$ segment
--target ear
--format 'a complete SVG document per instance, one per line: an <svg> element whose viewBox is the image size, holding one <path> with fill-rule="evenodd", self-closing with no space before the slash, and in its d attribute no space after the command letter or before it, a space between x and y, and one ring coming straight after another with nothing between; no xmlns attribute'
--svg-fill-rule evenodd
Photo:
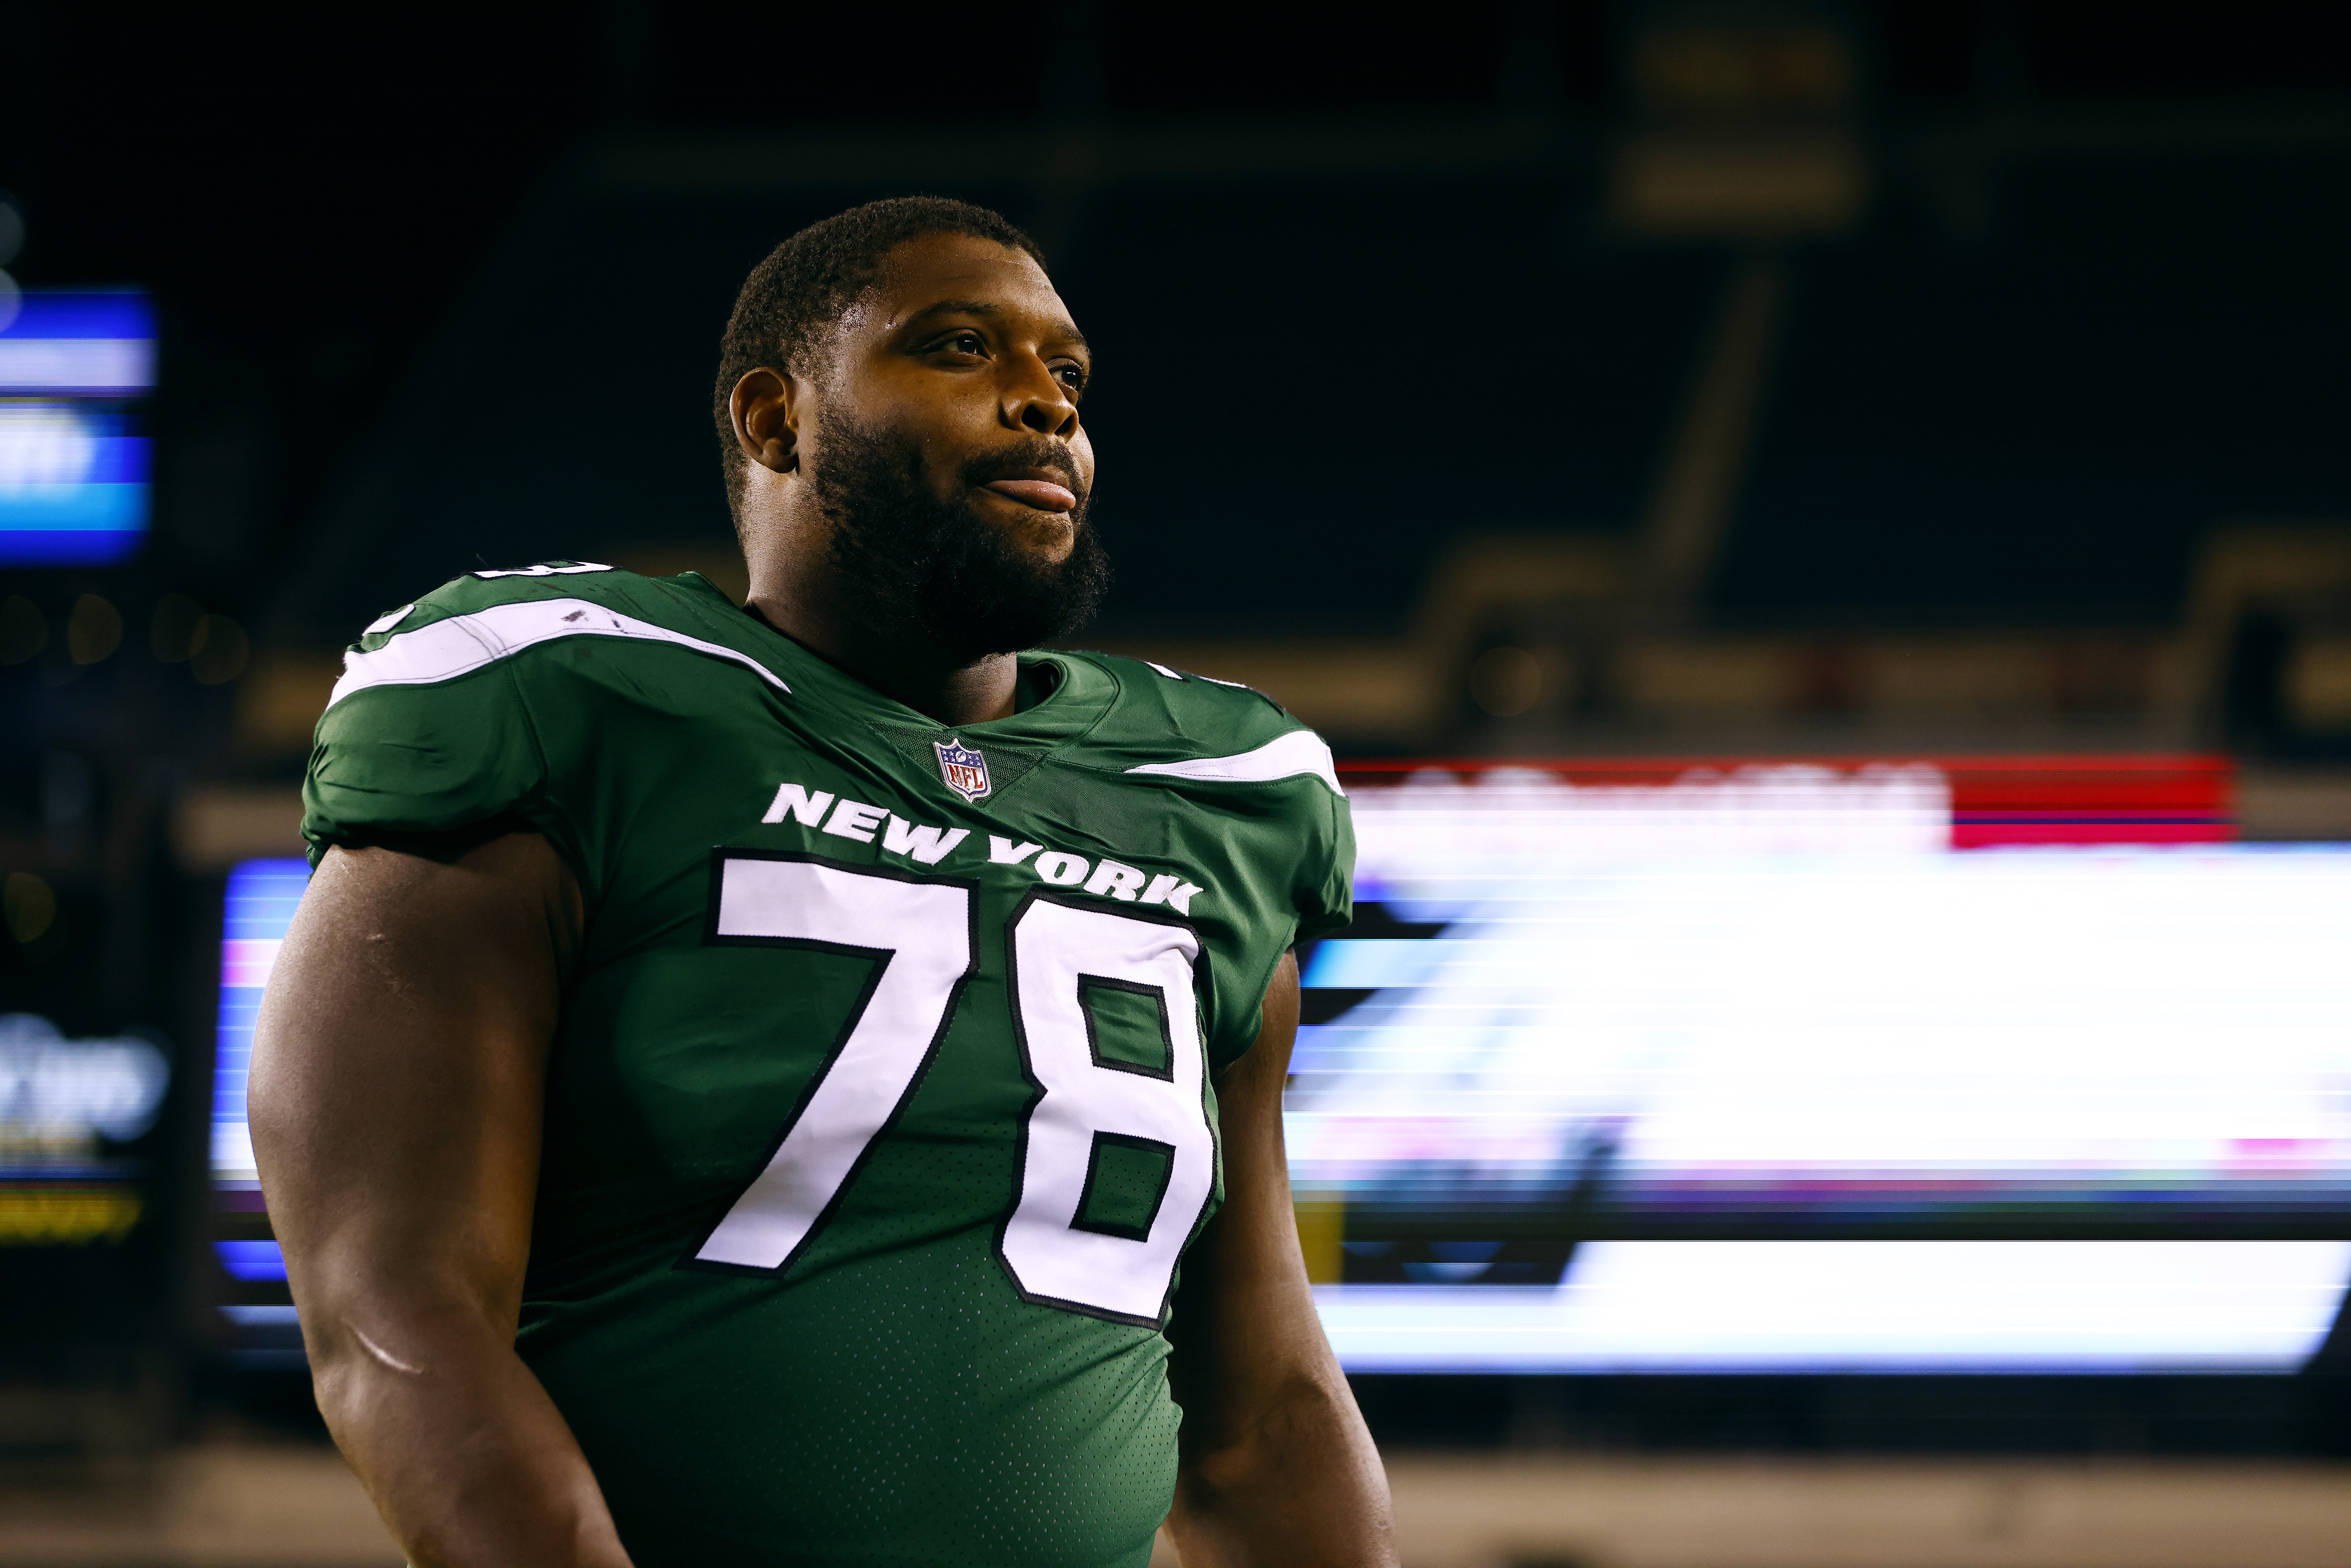
<svg viewBox="0 0 2351 1568"><path fill-rule="evenodd" d="M749 461L780 474L799 471L798 438L799 423L807 405L808 384L803 379L764 367L749 371L737 382L730 395L730 413L738 447Z"/></svg>

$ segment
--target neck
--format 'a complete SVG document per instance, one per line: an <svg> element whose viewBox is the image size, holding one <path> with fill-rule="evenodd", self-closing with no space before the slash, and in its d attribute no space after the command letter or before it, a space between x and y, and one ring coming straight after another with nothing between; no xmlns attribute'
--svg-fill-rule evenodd
<svg viewBox="0 0 2351 1568"><path fill-rule="evenodd" d="M864 590L841 579L828 564L819 570L796 573L755 571L748 601L768 622L871 688L952 728L1008 716L1015 711L1017 658L1011 653L989 654L975 661L960 661L928 634L892 614L850 612Z"/></svg>

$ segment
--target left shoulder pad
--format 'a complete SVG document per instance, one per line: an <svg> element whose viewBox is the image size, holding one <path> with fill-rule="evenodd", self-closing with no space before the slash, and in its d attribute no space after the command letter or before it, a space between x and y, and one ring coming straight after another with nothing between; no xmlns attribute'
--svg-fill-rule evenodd
<svg viewBox="0 0 2351 1568"><path fill-rule="evenodd" d="M1345 795L1336 774L1333 756L1326 742L1311 731L1299 727L1248 750L1231 754L1142 764L1123 769L1130 775L1156 775L1213 782L1266 782L1309 775L1319 778L1337 795Z"/></svg>
<svg viewBox="0 0 2351 1568"><path fill-rule="evenodd" d="M1088 654L1119 678L1123 694L1115 715L1088 738L1098 766L1132 775L1230 784L1261 783L1308 776L1321 779L1333 793L1343 795L1328 745L1270 697L1238 683L1185 672L1144 659Z"/></svg>

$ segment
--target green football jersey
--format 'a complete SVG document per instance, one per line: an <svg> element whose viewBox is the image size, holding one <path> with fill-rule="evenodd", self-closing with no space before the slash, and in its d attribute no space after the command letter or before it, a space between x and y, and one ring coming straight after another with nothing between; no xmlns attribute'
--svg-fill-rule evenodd
<svg viewBox="0 0 2351 1568"><path fill-rule="evenodd" d="M546 835L579 877L587 920L550 1060L542 1166L518 1347L578 1435L640 1568L675 1564L1142 1564L1172 1498L1178 1413L1168 1394L1164 1336L1181 1254L1221 1198L1213 1074L1251 1047L1265 988L1283 950L1348 918L1352 829L1326 747L1259 693L1138 661L1077 653L1023 655L1023 689L1046 693L1011 717L950 730L858 683L688 574L667 580L567 563L465 577L367 628L318 728L303 829L313 848L525 826Z"/></svg>

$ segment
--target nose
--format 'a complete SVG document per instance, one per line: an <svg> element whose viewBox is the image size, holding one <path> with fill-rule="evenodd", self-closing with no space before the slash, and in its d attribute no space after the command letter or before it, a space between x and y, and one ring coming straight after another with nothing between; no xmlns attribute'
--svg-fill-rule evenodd
<svg viewBox="0 0 2351 1568"><path fill-rule="evenodd" d="M1031 354L1016 356L1004 396L1002 409L1003 423L1008 427L1066 440L1075 436L1079 424L1078 411L1068 388L1041 359Z"/></svg>

